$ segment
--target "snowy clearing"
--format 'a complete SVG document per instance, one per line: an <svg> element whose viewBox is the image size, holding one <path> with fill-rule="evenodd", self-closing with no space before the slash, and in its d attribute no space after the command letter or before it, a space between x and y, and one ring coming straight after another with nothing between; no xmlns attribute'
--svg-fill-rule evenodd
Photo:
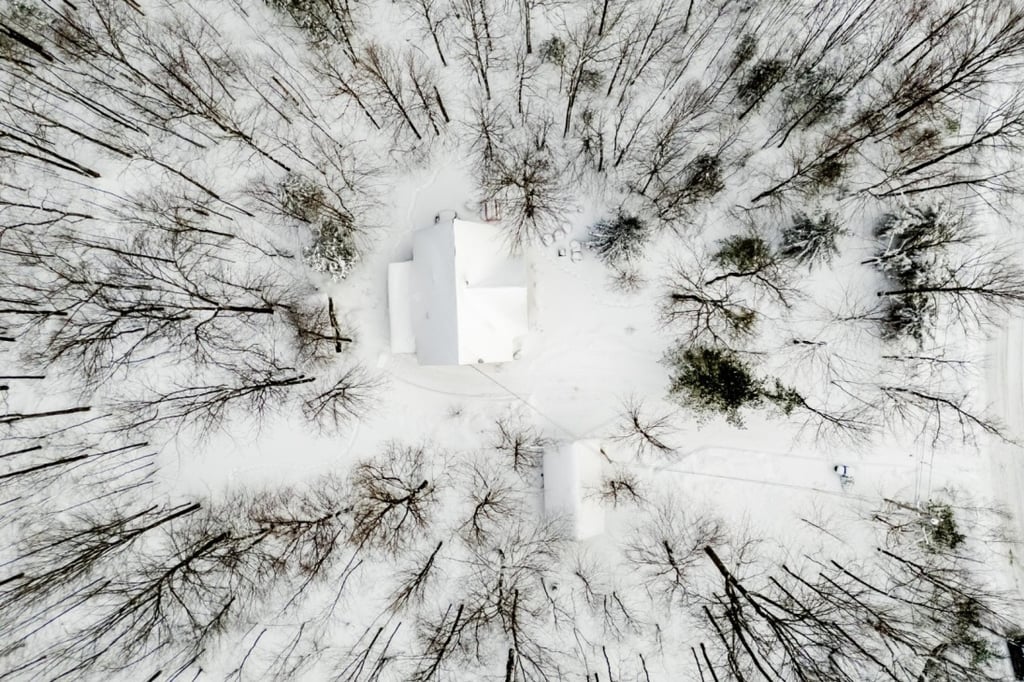
<svg viewBox="0 0 1024 682"><path fill-rule="evenodd" d="M1024 638L1024 459L1024 267L1018 226L1024 131L1024 6L1011 2L574 0L0 0L0 680L656 681L945 682L1009 680L1008 642Z"/></svg>

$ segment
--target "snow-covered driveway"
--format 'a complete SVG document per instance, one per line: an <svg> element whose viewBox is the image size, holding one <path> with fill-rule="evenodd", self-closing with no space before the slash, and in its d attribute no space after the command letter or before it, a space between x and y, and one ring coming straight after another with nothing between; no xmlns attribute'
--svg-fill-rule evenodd
<svg viewBox="0 0 1024 682"><path fill-rule="evenodd" d="M1019 442L1024 440L1024 370L1024 317L1015 316L995 336L989 344L987 374L987 396L993 413L1003 421L1008 434ZM991 438L988 445L994 499L1011 513L1017 541L1011 547L1009 554L1011 560L1013 583L1019 593L1024 596L1024 553L1017 550L1020 538L1024 537L1024 451L1021 447Z"/></svg>

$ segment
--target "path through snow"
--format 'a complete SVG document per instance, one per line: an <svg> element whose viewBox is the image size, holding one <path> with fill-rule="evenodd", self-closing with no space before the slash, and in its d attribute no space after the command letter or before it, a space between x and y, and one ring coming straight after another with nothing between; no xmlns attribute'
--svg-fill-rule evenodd
<svg viewBox="0 0 1024 682"><path fill-rule="evenodd" d="M1012 317L989 344L987 375L987 397L995 415L1002 420L1011 438L1022 442L1024 422L1024 317ZM991 438L988 447L994 498L1012 515L1016 537L1009 554L1013 584L1019 594L1024 598L1024 562L1018 551L1014 551L1024 534L1024 453L1019 445L1010 444Z"/></svg>

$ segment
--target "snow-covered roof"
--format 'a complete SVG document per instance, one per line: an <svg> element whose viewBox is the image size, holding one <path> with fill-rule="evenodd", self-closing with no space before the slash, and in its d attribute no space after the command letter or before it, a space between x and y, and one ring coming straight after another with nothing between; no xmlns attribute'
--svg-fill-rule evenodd
<svg viewBox="0 0 1024 682"><path fill-rule="evenodd" d="M388 289L391 353L414 353L416 349L416 341L412 321L411 295L414 276L413 261L408 261L388 264Z"/></svg>
<svg viewBox="0 0 1024 682"><path fill-rule="evenodd" d="M525 270L522 261L507 254L501 229L497 226L454 219L415 231L413 242L413 260L406 263L394 263L389 266L389 310L392 352L410 352L410 338L420 364L448 365L512 361L517 339L527 332L527 296Z"/></svg>
<svg viewBox="0 0 1024 682"><path fill-rule="evenodd" d="M585 539L604 533L604 511L595 495L601 484L604 462L600 442L593 439L567 443L545 451L543 460L544 498L545 513L552 517L560 517L568 520L575 539Z"/></svg>

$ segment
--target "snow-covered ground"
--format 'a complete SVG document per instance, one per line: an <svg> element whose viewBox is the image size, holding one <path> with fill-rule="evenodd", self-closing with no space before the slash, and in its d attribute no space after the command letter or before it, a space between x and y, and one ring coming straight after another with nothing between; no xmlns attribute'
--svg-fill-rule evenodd
<svg viewBox="0 0 1024 682"><path fill-rule="evenodd" d="M1023 115L1006 92L997 117L955 70L930 107L909 117L902 83L925 84L914 51L946 55L978 44L994 79L1024 50L1024 33L1004 55L988 53L1024 16L1001 6L947 4L904 18L900 7L852 2L841 13L821 3L551 2L523 0L514 7L480 0L351 3L353 15L295 26L285 13L338 4L312 2L83 0L39 17L18 1L0 10L40 42L0 26L1 84L10 91L0 130L38 135L47 145L0 151L0 296L23 309L0 316L0 358L16 372L47 373L46 384L3 383L0 462L0 534L0 635L0 681L109 673L127 679L347 680L694 680L738 670L720 623L738 631L736 585L724 570L795 608L770 586L794 569L817 581L801 597L814 599L832 560L861 569L883 597L899 600L905 585L875 564L881 547L966 572L986 588L1024 593L1024 460L1016 441L1024 441L1024 317L1016 316L985 345L976 319L943 303L920 338L884 338L885 288L898 287L900 268L928 277L978 250L997 266L1000 253L963 234L922 257L898 243L911 230L965 227L1002 246L1011 226L981 219L969 192L999 194L991 185L916 193L921 183L961 180L960 151L978 154L962 167L1013 165L1017 124L990 132L991 121ZM411 258L414 234L441 214L479 221L488 191L507 213L498 221L527 266L529 328L511 362L432 367L392 350L387 265ZM950 635L932 609L900 623L925 633L920 642L889 641L875 613L858 610L844 622L892 659L899 676L863 657L844 680L925 680L947 645L980 676L1001 665L964 632L996 642L1024 620L1015 601L981 624L967 607ZM670 394L670 352L680 346L734 350L757 377L760 394L729 421L684 391ZM589 449L584 490L563 479L573 509L602 510L604 531L578 541L546 510L540 457L575 447ZM598 222L622 213L644 224L630 288L587 245ZM287 389L162 420L176 405L161 392L261 381L283 381ZM329 385L349 367L365 378L365 402L336 424L310 418L308 387ZM705 334L692 310L669 321L669 292L687 291L680 274L751 326ZM832 247L810 263L782 253L791 227L833 220ZM951 505L966 536L935 554L933 502ZM147 455L106 469L101 458L130 435ZM65 422L22 420L22 414L82 404L92 412ZM812 407L859 426L817 436ZM762 254L751 273L722 255L730 242ZM140 488L103 489L120 466L144 472ZM638 445L630 408L655 426L661 446ZM892 32L892 74L877 65L854 77ZM934 390L939 398L920 411L899 402L903 389ZM299 332L332 341L340 350L305 356ZM982 437L986 404L1003 421L1008 439ZM128 612L93 641L94 625L124 602ZM766 628L763 660L790 667ZM528 436L522 463L511 454L506 428ZM848 89L837 105L820 87L832 77ZM937 25L957 38L931 44L919 36ZM147 324L167 333L129 344ZM116 648L121 636L141 638L128 653ZM847 465L853 484L844 486L832 467ZM808 651L845 650L847 637ZM911 520L886 532L886 513ZM329 229L353 232L324 247ZM90 17L84 28L54 17ZM917 224L925 204L939 217Z"/></svg>

